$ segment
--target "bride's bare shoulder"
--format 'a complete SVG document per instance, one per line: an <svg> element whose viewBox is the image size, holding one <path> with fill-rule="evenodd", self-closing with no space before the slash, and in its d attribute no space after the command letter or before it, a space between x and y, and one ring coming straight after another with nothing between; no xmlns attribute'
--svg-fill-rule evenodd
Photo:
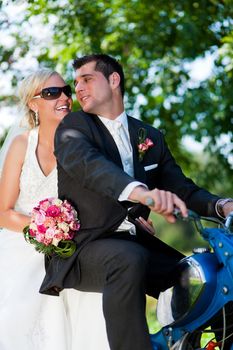
<svg viewBox="0 0 233 350"><path fill-rule="evenodd" d="M13 173L15 177L20 175L22 167L25 157L27 148L29 132L26 132L16 136L12 141L8 149L3 165L1 180L2 183L7 182L10 177Z"/></svg>
<svg viewBox="0 0 233 350"><path fill-rule="evenodd" d="M20 160L24 159L27 148L28 143L29 131L27 131L17 136L12 140L12 141L11 145L10 145L8 153L13 156L17 155L17 156L19 159Z"/></svg>
<svg viewBox="0 0 233 350"><path fill-rule="evenodd" d="M12 141L11 147L20 147L21 149L25 149L27 148L29 133L29 131L27 131L21 134L16 136Z"/></svg>

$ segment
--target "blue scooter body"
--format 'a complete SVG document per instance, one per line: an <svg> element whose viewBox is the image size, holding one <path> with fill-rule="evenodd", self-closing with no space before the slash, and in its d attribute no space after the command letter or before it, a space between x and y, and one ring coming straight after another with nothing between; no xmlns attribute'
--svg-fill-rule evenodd
<svg viewBox="0 0 233 350"><path fill-rule="evenodd" d="M186 335L191 333L196 330L202 325L206 325L211 318L225 305L230 301L233 301L233 233L226 229L208 228L202 228L201 233L203 237L209 244L213 251L212 253L208 252L197 254L184 258L180 264L187 264L197 269L204 283L200 294L195 302L190 309L181 318L176 320L163 328L155 334L151 335L151 339L154 350L167 350L172 349L183 350L182 343ZM233 350L233 343L231 349Z"/></svg>

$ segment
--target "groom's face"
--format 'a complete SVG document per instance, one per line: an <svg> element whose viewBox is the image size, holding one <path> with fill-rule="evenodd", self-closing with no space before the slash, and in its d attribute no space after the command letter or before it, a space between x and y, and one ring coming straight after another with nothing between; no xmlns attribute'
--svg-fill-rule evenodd
<svg viewBox="0 0 233 350"><path fill-rule="evenodd" d="M75 90L78 101L85 112L101 115L105 115L111 109L112 93L111 83L109 82L101 72L95 70L96 62L89 62L76 70L75 83Z"/></svg>

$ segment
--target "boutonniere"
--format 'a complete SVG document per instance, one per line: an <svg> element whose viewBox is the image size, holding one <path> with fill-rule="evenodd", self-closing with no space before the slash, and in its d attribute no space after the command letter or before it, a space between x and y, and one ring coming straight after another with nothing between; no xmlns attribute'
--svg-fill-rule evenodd
<svg viewBox="0 0 233 350"><path fill-rule="evenodd" d="M146 152L147 152L149 148L153 147L154 145L153 141L149 138L145 137L147 136L147 132L145 128L140 128L138 132L139 143L138 146L139 157L139 161L142 161Z"/></svg>

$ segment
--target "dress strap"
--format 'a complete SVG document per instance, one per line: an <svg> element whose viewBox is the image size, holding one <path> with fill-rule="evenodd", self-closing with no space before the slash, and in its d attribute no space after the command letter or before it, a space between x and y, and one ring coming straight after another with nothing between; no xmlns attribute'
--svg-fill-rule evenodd
<svg viewBox="0 0 233 350"><path fill-rule="evenodd" d="M29 131L28 142L27 148L25 156L25 162L32 157L35 153L38 142L38 127L36 128L34 128Z"/></svg>

